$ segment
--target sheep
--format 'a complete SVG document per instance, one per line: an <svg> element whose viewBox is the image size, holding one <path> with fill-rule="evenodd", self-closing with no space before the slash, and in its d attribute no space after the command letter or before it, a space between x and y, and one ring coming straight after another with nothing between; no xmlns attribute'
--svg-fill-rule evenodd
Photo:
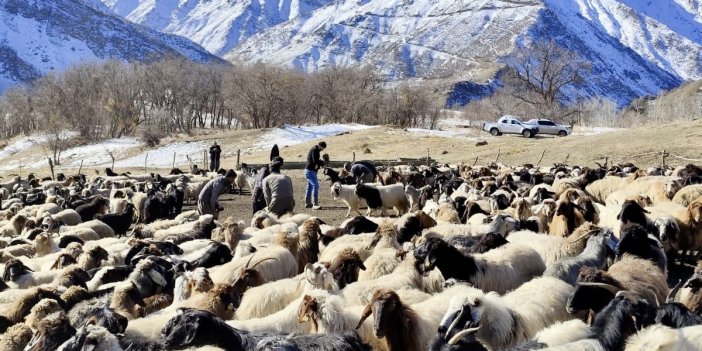
<svg viewBox="0 0 702 351"><path fill-rule="evenodd" d="M72 351L87 350L87 349L99 351L118 351L122 350L118 338L108 330L100 326L88 324L78 329L76 334L62 344L57 351Z"/></svg>
<svg viewBox="0 0 702 351"><path fill-rule="evenodd" d="M76 208L76 212L80 215L81 221L84 222L94 219L99 214L104 214L108 212L109 208L109 200L100 196L96 197L88 203L80 206Z"/></svg>
<svg viewBox="0 0 702 351"><path fill-rule="evenodd" d="M356 212L359 215L361 215L360 210L361 207L366 205L366 201L360 198L356 193L356 185L343 185L339 182L332 184L330 189L334 200L340 200L345 203L348 209L345 217L348 218L352 212Z"/></svg>
<svg viewBox="0 0 702 351"><path fill-rule="evenodd" d="M72 209L65 209L55 214L50 216L50 218L59 223L65 225L70 226L74 226L79 224L83 222L78 212Z"/></svg>
<svg viewBox="0 0 702 351"><path fill-rule="evenodd" d="M401 184L385 185L375 187L364 184L356 184L355 194L361 199L365 200L368 206L367 216L371 214L373 210L380 209L381 213L381 216L385 216L385 209L394 209L399 217L409 210L409 203L405 194L403 186Z"/></svg>
<svg viewBox="0 0 702 351"><path fill-rule="evenodd" d="M374 222L363 216L357 216L343 222L340 226L342 230L343 234L347 234L354 235L364 233L371 233L376 231L378 227L378 224Z"/></svg>
<svg viewBox="0 0 702 351"><path fill-rule="evenodd" d="M635 173L626 177L611 176L607 176L603 179L597 180L585 187L585 191L589 194L592 199L600 203L604 204L609 195L624 188L630 183L644 175L642 172L635 172Z"/></svg>
<svg viewBox="0 0 702 351"><path fill-rule="evenodd" d="M564 202L559 201L555 210L553 218L549 224L549 235L556 236L567 237L578 227L586 221L583 215L581 208L573 202L568 201Z"/></svg>
<svg viewBox="0 0 702 351"><path fill-rule="evenodd" d="M645 350L658 351L692 351L702 349L702 326L694 326L678 329L674 329L664 326L656 324L644 329L627 339L625 351Z"/></svg>
<svg viewBox="0 0 702 351"><path fill-rule="evenodd" d="M102 215L96 218L107 225L113 229L114 233L120 236L125 235L135 217L135 208L133 204L127 204L124 209L117 214L113 213Z"/></svg>
<svg viewBox="0 0 702 351"><path fill-rule="evenodd" d="M696 199L702 196L702 184L695 184L689 185L684 187L677 192L672 199L672 202L686 207Z"/></svg>
<svg viewBox="0 0 702 351"><path fill-rule="evenodd" d="M457 211L452 204L444 203L439 205L439 207L435 216L436 221L440 223L455 224L460 224L461 220Z"/></svg>
<svg viewBox="0 0 702 351"><path fill-rule="evenodd" d="M554 322L560 322L572 319L565 308L565 302L574 289L571 285L552 277L541 277L526 283L502 297L492 291L481 296L472 296L467 299L459 297L454 297L439 329L439 335L445 335L449 339L449 344L455 344L466 335L474 334L477 340L492 350L503 350L530 339L538 332ZM543 286L549 286L548 290L544 290ZM456 327L458 332L453 334Z"/></svg>
<svg viewBox="0 0 702 351"><path fill-rule="evenodd" d="M45 204L40 206L35 216L37 218L42 218L48 215L53 215L58 213L62 210L61 207L54 203L47 203Z"/></svg>
<svg viewBox="0 0 702 351"><path fill-rule="evenodd" d="M101 239L113 237L115 236L115 231L109 226L100 220L98 219L93 220L77 224L73 227L68 227L63 230L70 230L70 228L88 228L94 231Z"/></svg>
<svg viewBox="0 0 702 351"><path fill-rule="evenodd" d="M665 274L650 261L632 256L626 254L621 260L613 264L607 272L590 268L583 268L580 273L576 287L567 303L568 310L572 313L589 309L596 312L602 309L618 291L627 291L638 295L656 305L665 301L669 291Z"/></svg>
<svg viewBox="0 0 702 351"><path fill-rule="evenodd" d="M686 208L673 202L655 206L656 210L660 210L673 216L676 220L680 231L678 241L678 248L683 251L690 250L699 250L702 246L702 197L691 202Z"/></svg>
<svg viewBox="0 0 702 351"><path fill-rule="evenodd" d="M579 273L582 267L587 267L602 268L605 264L610 252L613 252L616 242L612 239L613 235L610 231L601 231L587 239L587 243L585 248L582 253L575 257L562 259L547 267L544 276L551 276L562 280L572 285L576 282Z"/></svg>
<svg viewBox="0 0 702 351"><path fill-rule="evenodd" d="M373 331L375 335L384 341L387 350L402 350L415 351L424 350L427 344L433 335L441 320L443 313L448 306L448 302L451 296L471 294L476 294L478 289L458 285L421 303L410 305L402 301L399 295L394 291L383 288L376 290L365 307L355 329L360 329L366 319L372 315L374 319Z"/></svg>
<svg viewBox="0 0 702 351"><path fill-rule="evenodd" d="M410 208L411 211L418 210L424 207L427 199L431 198L432 186L425 186L418 189L410 184L405 185L405 193L408 199Z"/></svg>
<svg viewBox="0 0 702 351"><path fill-rule="evenodd" d="M362 275L361 270L366 272L367 269L360 257L353 249L347 248L339 253L329 264L328 270L337 284L339 289L344 289L347 285L360 280L358 279L364 280L377 278L377 276L371 278L371 275ZM397 267L393 264L389 264L385 274L389 273ZM395 254L393 252L393 259L395 258ZM385 249L375 249L378 250L387 250ZM373 261L369 261L369 263L373 263Z"/></svg>
<svg viewBox="0 0 702 351"><path fill-rule="evenodd" d="M591 330L589 326L579 319L574 319L564 322L557 322L537 333L532 340L514 347L509 351L523 351L544 348L561 346L566 344L588 338L591 334Z"/></svg>
<svg viewBox="0 0 702 351"><path fill-rule="evenodd" d="M76 331L71 325L65 312L59 311L48 316L40 322L35 334L26 347L26 350L55 350L74 335Z"/></svg>
<svg viewBox="0 0 702 351"><path fill-rule="evenodd" d="M280 279L296 276L298 271L297 260L289 250L276 245L259 250L255 253L256 261L263 261L257 270L258 270L267 281L274 281ZM241 258L235 258L230 262L210 269L210 274L214 283L232 283L241 269L251 257L243 257Z"/></svg>
<svg viewBox="0 0 702 351"><path fill-rule="evenodd" d="M592 323L589 334L589 338L549 348L548 350L555 351L586 350L622 350L625 344L626 339L640 329L653 323L654 308L645 300L639 298L634 295L620 292L613 300L596 315Z"/></svg>
<svg viewBox="0 0 702 351"><path fill-rule="evenodd" d="M519 222L515 219L506 215L499 214L492 217L487 217L484 223L476 225L466 224L468 225L448 224L438 225L430 229L430 233L436 234L448 239L454 236L462 235L465 236L475 236L490 233L497 233L503 236L507 237L508 234L518 228ZM479 216L473 216L474 218Z"/></svg>
<svg viewBox="0 0 702 351"><path fill-rule="evenodd" d="M21 324L16 324L8 328L0 337L0 349L6 351L20 351L24 350L26 346L30 341L32 337L32 331L27 325L20 323Z"/></svg>
<svg viewBox="0 0 702 351"><path fill-rule="evenodd" d="M38 329L39 324L41 320L45 318L49 315L56 312L63 311L63 309L56 300L52 299L43 299L31 308L30 312L25 318L25 324L34 330Z"/></svg>
<svg viewBox="0 0 702 351"><path fill-rule="evenodd" d="M348 248L351 248L358 253L362 260L368 259L373 249L386 248L394 248L399 249L400 245L397 239L398 234L396 227L388 222L384 222L379 225L375 233L343 236L331 242L321 253L319 257L319 261L331 261L340 254L340 252Z"/></svg>
<svg viewBox="0 0 702 351"><path fill-rule="evenodd" d="M117 285L114 289L110 302L109 307L116 312L130 320L145 316L145 309L146 305L141 295L137 286L132 282L130 281Z"/></svg>
<svg viewBox="0 0 702 351"><path fill-rule="evenodd" d="M695 272L695 274L686 281L681 290L680 298L680 302L684 305L691 311L694 313L699 314L702 312L702 276L699 272Z"/></svg>
<svg viewBox="0 0 702 351"><path fill-rule="evenodd" d="M586 223L579 227L568 237L558 237L539 234L529 231L519 231L511 233L507 238L507 242L529 246L538 252L547 267L551 266L557 261L565 258L577 256L585 249L588 237L602 229L590 223Z"/></svg>
<svg viewBox="0 0 702 351"><path fill-rule="evenodd" d="M243 332L233 327L235 320L226 323L209 313L202 311L188 309L186 310L179 310L178 314L164 324L160 335L155 338L163 338L165 346L169 349L203 345L214 345L227 350L269 350L273 349L335 351L333 350L365 351L369 349L367 345L363 344L354 333L349 333L328 335L324 334L306 335L277 335L269 333L262 334L258 333Z"/></svg>
<svg viewBox="0 0 702 351"><path fill-rule="evenodd" d="M541 275L545 269L544 262L536 251L526 246L515 244L506 245L483 254L473 255L463 255L454 247L437 237L429 237L425 242L414 250L414 255L418 261L417 270L421 273L430 272L435 266L439 269L445 279L454 278L470 282L480 289L487 291L494 291L501 293L515 288L537 276Z"/></svg>
<svg viewBox="0 0 702 351"><path fill-rule="evenodd" d="M619 260L626 254L631 255L635 255L641 258L649 260L655 264L667 275L667 259L660 243L654 236L649 234L644 228L635 223L631 223L624 226L622 230L622 236L621 240L616 247L615 254L615 259Z"/></svg>
<svg viewBox="0 0 702 351"><path fill-rule="evenodd" d="M646 176L637 179L633 181L624 189L614 192L607 197L606 204L619 204L633 196L640 194L648 196L651 200L653 205L669 202L682 187L678 178L659 177Z"/></svg>
<svg viewBox="0 0 702 351"><path fill-rule="evenodd" d="M92 229L88 227L82 227L74 226L72 227L65 227L60 231L60 235L59 239L66 237L71 236L78 238L84 242L97 240L101 239L97 232Z"/></svg>
<svg viewBox="0 0 702 351"><path fill-rule="evenodd" d="M5 270L3 275L3 279L9 286L20 289L25 289L34 286L51 283L55 279L61 276L61 274L66 270L58 270L34 272L20 261L16 259L11 259L5 263Z"/></svg>
<svg viewBox="0 0 702 351"><path fill-rule="evenodd" d="M28 219L27 215L23 213L18 213L12 217L9 221L0 228L0 237L15 237L20 235L24 226Z"/></svg>
<svg viewBox="0 0 702 351"><path fill-rule="evenodd" d="M412 240L415 236L420 235L422 231L436 226L437 222L423 211L419 210L412 213L408 213L399 218L394 224L397 229L397 239L400 244Z"/></svg>

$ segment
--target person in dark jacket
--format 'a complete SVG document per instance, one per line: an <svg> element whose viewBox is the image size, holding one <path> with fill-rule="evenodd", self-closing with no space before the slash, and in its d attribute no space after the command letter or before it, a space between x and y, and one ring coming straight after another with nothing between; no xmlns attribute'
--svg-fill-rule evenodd
<svg viewBox="0 0 702 351"><path fill-rule="evenodd" d="M360 182L365 183L371 183L375 180L376 176L373 172L373 170L363 163L356 162L349 165L347 169L354 178L356 183Z"/></svg>
<svg viewBox="0 0 702 351"><path fill-rule="evenodd" d="M305 202L305 208L319 209L318 199L319 185L317 174L318 170L325 165L324 161L320 159L320 152L326 149L327 145L323 140L309 150L304 174L306 179Z"/></svg>
<svg viewBox="0 0 702 351"><path fill-rule="evenodd" d="M213 145L211 146L209 150L210 156L210 171L215 172L220 169L220 156L222 151L220 146L218 145L216 141L215 141Z"/></svg>
<svg viewBox="0 0 702 351"><path fill-rule="evenodd" d="M227 193L230 187L234 182L237 175L233 170L228 170L223 176L219 176L209 181L203 188L198 197L198 211L201 215L208 214L212 214L216 220L223 208L218 202L219 196L225 193Z"/></svg>
<svg viewBox="0 0 702 351"><path fill-rule="evenodd" d="M266 177L270 174L269 166L265 164L259 171L256 176L254 187L252 191L252 209L254 214L257 212L266 208L266 204L265 199L263 192L263 182Z"/></svg>

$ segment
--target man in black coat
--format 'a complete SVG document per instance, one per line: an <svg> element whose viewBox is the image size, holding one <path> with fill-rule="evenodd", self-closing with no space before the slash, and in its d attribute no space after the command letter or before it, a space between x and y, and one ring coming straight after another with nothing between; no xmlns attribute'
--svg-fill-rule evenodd
<svg viewBox="0 0 702 351"><path fill-rule="evenodd" d="M220 156L222 151L220 147L217 143L216 140L212 146L211 146L209 150L210 156L210 171L215 172L220 169Z"/></svg>

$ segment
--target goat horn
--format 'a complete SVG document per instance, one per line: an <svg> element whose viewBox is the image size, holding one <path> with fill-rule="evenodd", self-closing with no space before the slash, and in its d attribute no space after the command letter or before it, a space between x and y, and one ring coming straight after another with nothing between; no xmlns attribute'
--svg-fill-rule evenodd
<svg viewBox="0 0 702 351"><path fill-rule="evenodd" d="M456 316L451 324L448 329L447 329L445 338L449 336L451 332L456 326L459 321L463 316L465 312L465 306L462 306L460 311L458 315Z"/></svg>
<svg viewBox="0 0 702 351"><path fill-rule="evenodd" d="M356 330L360 329L360 328L365 321L372 313L372 302L366 305L366 306L357 325L354 329Z"/></svg>
<svg viewBox="0 0 702 351"><path fill-rule="evenodd" d="M597 287L603 288L606 290L610 291L611 293L616 295L617 293L621 292L621 289L609 284L597 282L582 282L577 284L580 286L584 286Z"/></svg>
<svg viewBox="0 0 702 351"><path fill-rule="evenodd" d="M682 285L682 281L680 278L678 282L674 287L669 293L666 298L666 303L675 302L675 297L677 293Z"/></svg>
<svg viewBox="0 0 702 351"><path fill-rule="evenodd" d="M250 269L254 269L257 266L263 262L270 260L272 260L281 261L277 258L271 257L267 258L265 258L262 260L257 262L250 267Z"/></svg>
<svg viewBox="0 0 702 351"><path fill-rule="evenodd" d="M468 335L472 334L476 332L481 328L479 327L473 327L475 328L471 328L463 330L459 332L451 338L448 342L449 345L454 345L459 342L462 337Z"/></svg>
<svg viewBox="0 0 702 351"><path fill-rule="evenodd" d="M616 293L615 298L618 297L622 297L628 300L633 303L637 303L640 299L637 295L631 292L627 291L620 291Z"/></svg>
<svg viewBox="0 0 702 351"><path fill-rule="evenodd" d="M244 269L248 269L249 267L250 262L251 262L255 255L255 252L254 255L253 253L247 262L244 268Z"/></svg>

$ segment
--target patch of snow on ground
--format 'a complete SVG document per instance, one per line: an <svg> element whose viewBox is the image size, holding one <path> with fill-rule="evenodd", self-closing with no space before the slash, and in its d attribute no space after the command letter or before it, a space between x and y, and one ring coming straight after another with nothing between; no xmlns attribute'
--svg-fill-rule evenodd
<svg viewBox="0 0 702 351"><path fill-rule="evenodd" d="M3 159L28 149L35 145L37 145L48 142L49 136L45 134L33 134L33 135L17 139L13 142L1 150L0 151L0 159ZM63 139L68 139L76 137L80 134L72 131L62 131L60 137Z"/></svg>
<svg viewBox="0 0 702 351"><path fill-rule="evenodd" d="M109 139L99 143L72 148L65 151L61 154L62 167L72 168L79 167L82 159L84 166L111 165L111 158L108 156L111 151L116 159L120 158L128 149L140 146L141 144L136 138L124 137L117 139Z"/></svg>
<svg viewBox="0 0 702 351"><path fill-rule="evenodd" d="M475 130L472 128L466 128L470 123L470 121L457 117L449 117L439 120L437 123L437 129L418 128L408 128L407 131L414 134L429 136L446 137L476 137Z"/></svg>
<svg viewBox="0 0 702 351"><path fill-rule="evenodd" d="M203 152L209 149L209 143L203 142L178 142L157 148L145 151L140 154L121 160L115 162L115 168L129 168L144 167L145 161L146 160L147 167L162 168L169 168L172 166L174 152L176 156L175 165L189 165L188 155L193 162L202 162Z"/></svg>
<svg viewBox="0 0 702 351"><path fill-rule="evenodd" d="M625 130L626 129L620 128L597 127L583 127L581 128L576 128L576 130L571 134L574 135L584 136L593 135L597 135L614 132Z"/></svg>
<svg viewBox="0 0 702 351"><path fill-rule="evenodd" d="M375 127L358 124L329 124L314 126L295 126L286 124L282 127L271 130L262 136L260 141L256 143L253 147L246 150L247 153L269 149L275 144L281 147L295 145L310 141L351 131L369 129Z"/></svg>

